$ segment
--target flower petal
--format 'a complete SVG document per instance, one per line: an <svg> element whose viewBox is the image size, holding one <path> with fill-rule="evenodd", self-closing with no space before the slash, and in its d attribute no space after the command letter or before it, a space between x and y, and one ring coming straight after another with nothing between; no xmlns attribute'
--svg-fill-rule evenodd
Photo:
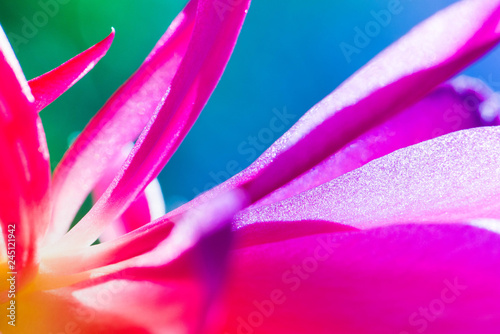
<svg viewBox="0 0 500 334"><path fill-rule="evenodd" d="M100 242L111 240L136 229L154 220L159 218L165 214L165 205L163 196L160 185L157 179L154 179L146 188L143 193L138 196L121 216L112 223L108 225L106 229L100 237ZM92 196L95 203L106 190L120 170L121 167L125 161L133 146L131 143L122 150L122 154L116 157L116 159L109 164L105 173L97 183L92 192Z"/></svg>
<svg viewBox="0 0 500 334"><path fill-rule="evenodd" d="M29 81L32 93L35 98L36 111L40 111L55 100L71 87L90 71L107 52L111 45L114 38L115 32L113 28L111 34L100 42L51 71Z"/></svg>
<svg viewBox="0 0 500 334"><path fill-rule="evenodd" d="M415 28L396 43L384 51L309 112L280 140L272 147L267 155L268 166L260 170L259 177L249 181L243 187L257 200L313 167L360 135L424 97L437 85L453 76L483 55L500 41L500 1L471 1L465 0L457 3L438 13Z"/></svg>
<svg viewBox="0 0 500 334"><path fill-rule="evenodd" d="M169 282L135 281L117 279L77 290L73 294L79 302L98 318L101 313L115 318L119 322L123 319L130 323L135 324L135 328L130 328L126 333L134 334L139 333L157 334L168 333L179 334L210 333L204 330L207 321L206 308L206 292L199 282L185 278L184 280L173 280ZM137 328L141 330L136 332Z"/></svg>
<svg viewBox="0 0 500 334"><path fill-rule="evenodd" d="M101 242L112 240L118 237L134 230L159 218L165 214L165 206L160 184L157 179L154 179L146 188L143 193L138 196L130 205L120 218L107 226L103 233L99 238Z"/></svg>
<svg viewBox="0 0 500 334"><path fill-rule="evenodd" d="M65 251L59 248L48 248L42 255L43 266L49 275L71 275L95 269L96 273L115 272L120 270L141 271L146 268L169 266L171 262L178 259L183 253L187 253L193 248L202 247L202 240L207 239L225 229L225 224L240 210L245 207L246 197L241 191L236 190L224 194L171 220L167 220L163 217L116 239L92 246L86 246L79 249L73 248L71 252ZM104 269L106 265L110 269Z"/></svg>
<svg viewBox="0 0 500 334"><path fill-rule="evenodd" d="M433 334L497 333L500 322L500 307L497 301L500 296L500 288L497 283L499 274L500 235L486 230L458 224L454 225L401 225L365 231L316 235L244 248L233 252L233 278L228 289L228 320L225 332L229 333L288 334L317 333L360 334L364 333L377 334L395 333L402 334L422 332Z"/></svg>
<svg viewBox="0 0 500 334"><path fill-rule="evenodd" d="M500 0L486 1L463 0L452 5L423 22L398 41L385 50L304 115L299 121L248 168L237 176L202 197L171 213L177 214L224 190L242 186L251 194L255 202L314 167L362 134L423 98L438 85L448 79L479 58L496 45L500 39Z"/></svg>
<svg viewBox="0 0 500 334"><path fill-rule="evenodd" d="M334 233L341 232L356 231L357 229L348 225L338 224L327 221L293 221L289 222L265 222L257 224L252 224L246 225L237 230L235 234L235 242L234 248L241 248L270 243L313 235L327 233Z"/></svg>
<svg viewBox="0 0 500 334"><path fill-rule="evenodd" d="M156 110L162 103L164 96L168 94L172 80L185 54L191 36L196 9L196 3L191 1L173 22L167 31L135 74L116 92L87 126L67 152L54 172L53 181L54 204L49 243L67 232L75 215L87 196L104 173L109 163L120 153L119 148L135 140Z"/></svg>
<svg viewBox="0 0 500 334"><path fill-rule="evenodd" d="M256 203L254 207L277 202L318 186L348 172L360 167L373 160L388 154L396 150L458 130L483 126L499 124L500 102L499 95L494 93L478 80L466 77L459 77L449 83L439 87L418 103L406 109L380 125L368 131L346 146L326 159L318 165Z"/></svg>
<svg viewBox="0 0 500 334"><path fill-rule="evenodd" d="M46 274L33 284L39 289L50 290L55 289L53 275L59 279L65 275L89 269L93 270L82 273L91 279L75 281L71 287L74 291L73 295L87 306L99 312L125 318L154 333L220 333L216 329L221 326L221 317L218 313L221 287L225 276L227 255L229 251L231 234L229 222L234 213L241 209L241 203L245 202L244 195L237 191L228 193L197 209L191 211L179 219L167 239L168 232L156 240L152 250L149 242L154 235L149 233L148 238L130 238L130 234L137 236L139 230L143 230L143 237L147 234L144 227L115 240L87 248L79 254L66 255L62 253L53 254L53 258L43 257L42 261ZM107 303L99 303L99 297L102 289L113 292L106 298ZM131 254L140 248L149 247L151 251L140 254ZM140 311L139 307L148 310L146 314ZM108 285L120 287L117 289L108 288ZM129 243L123 243L123 239L128 239ZM157 226L166 226L165 222ZM107 264L113 264L105 267L99 267Z"/></svg>
<svg viewBox="0 0 500 334"><path fill-rule="evenodd" d="M358 228L367 228L405 222L429 221L436 222L469 221L479 218L500 218L499 186L500 178L500 127L483 127L459 131L399 150L369 163L364 166L320 186L275 204L244 211L235 218L235 226L241 226L257 222L277 221L322 220L345 224Z"/></svg>
<svg viewBox="0 0 500 334"><path fill-rule="evenodd" d="M0 219L4 240L12 241L10 234L15 235L15 268L10 271L20 271L26 269L23 275L29 276L28 268L36 264L37 259L36 250L38 242L45 232L49 217L48 199L50 180L50 172L48 152L41 121L33 105L33 97L30 92L28 84L4 33L0 27L0 71L1 75L0 86L0 150L2 157L0 168Z"/></svg>
<svg viewBox="0 0 500 334"><path fill-rule="evenodd" d="M60 241L67 246L74 245L90 244L101 234L106 223L115 219L144 189L151 180L156 177L178 147L197 118L219 80L232 52L245 17L250 1L245 0L232 3L229 10L222 16L218 6L219 2L211 0L198 0L196 21L188 49L172 82L171 89L163 105L154 116L141 135L125 166L107 191L85 217Z"/></svg>

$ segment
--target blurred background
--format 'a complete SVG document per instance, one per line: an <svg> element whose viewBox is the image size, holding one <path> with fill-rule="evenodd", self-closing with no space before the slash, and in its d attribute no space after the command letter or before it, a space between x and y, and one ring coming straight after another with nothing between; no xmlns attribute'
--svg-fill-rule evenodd
<svg viewBox="0 0 500 334"><path fill-rule="evenodd" d="M354 0L346 1L316 0L309 2L298 0L254 0L233 56L221 81L192 131L159 177L168 208L173 208L220 182L247 166L303 114L370 59L420 21L454 1L448 0ZM72 138L79 132L110 96L138 67L175 16L185 6L186 0L1 0L0 5L0 22L8 35L28 79L35 77L55 67L104 38L114 26L116 30L115 42L108 54L90 73L68 92L42 112L53 168L57 165ZM482 78L494 89L500 89L500 53L498 50L467 70L467 74ZM362 43L355 39L357 32L378 19L378 28ZM282 116L286 127L277 132L269 128L272 118ZM394 9L390 16L381 18L380 12ZM37 24L32 30L25 28L35 20ZM46 6L57 1L58 9Z"/></svg>

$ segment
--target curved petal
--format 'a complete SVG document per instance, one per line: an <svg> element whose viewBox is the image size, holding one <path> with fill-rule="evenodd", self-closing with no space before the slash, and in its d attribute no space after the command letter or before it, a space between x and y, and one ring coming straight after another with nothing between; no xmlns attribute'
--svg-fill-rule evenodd
<svg viewBox="0 0 500 334"><path fill-rule="evenodd" d="M184 56L191 37L196 11L196 2L191 1L177 17L138 70L110 99L90 122L66 153L54 173L53 182L54 203L51 229L47 243L50 243L67 232L76 213L97 182L101 178L109 163L120 153L119 149L125 145L134 141L151 118L158 107L162 105L164 97L168 95L173 78L177 71Z"/></svg>
<svg viewBox="0 0 500 334"><path fill-rule="evenodd" d="M244 194L236 191L220 197L208 204L190 212L177 222L169 237L162 236L162 242L150 251L142 254L130 254L139 248L147 245L147 239L131 239L129 235L138 233L141 228L118 239L95 246L88 247L79 254L67 255L63 253L53 254L54 258L42 257L44 271L32 285L37 289L55 290L59 282L69 282L74 296L86 306L99 312L112 315L118 318L122 317L148 330L148 333L220 333L219 328L222 324L222 318L219 312L220 294L226 271L226 262L229 251L231 235L229 225L231 217L240 209ZM88 269L93 269L73 277L64 275ZM98 301L104 293L106 304ZM127 238L128 243L120 243ZM108 287L118 285L118 289ZM101 266L114 263L109 266Z"/></svg>
<svg viewBox="0 0 500 334"><path fill-rule="evenodd" d="M334 223L327 221L301 221L281 222L265 222L257 224L252 224L246 225L237 230L234 236L235 240L234 244L234 248L241 248L283 241L285 240L326 233L334 233L356 231L357 229L352 226Z"/></svg>
<svg viewBox="0 0 500 334"><path fill-rule="evenodd" d="M38 112L54 101L77 82L91 70L107 52L111 45L114 38L115 32L113 28L111 34L102 41L51 71L29 81L29 85L35 100L35 107Z"/></svg>
<svg viewBox="0 0 500 334"><path fill-rule="evenodd" d="M237 176L192 202L171 213L175 215L225 190L243 186L252 196L254 202L258 200L312 168L362 134L420 100L439 84L448 79L476 60L497 44L500 38L500 31L497 27L500 20L500 0L486 1L462 0L450 6L418 25L406 35L381 53L303 116L299 121L248 168Z"/></svg>
<svg viewBox="0 0 500 334"><path fill-rule="evenodd" d="M494 93L479 80L466 77L459 77L448 84L442 85L416 104L406 109L380 125L368 131L346 146L326 159L316 166L255 204L254 207L274 203L311 189L362 166L369 162L402 148L458 130L483 126L500 124L498 116L500 112L499 95Z"/></svg>
<svg viewBox="0 0 500 334"><path fill-rule="evenodd" d="M160 185L157 179L154 179L146 188L143 193L136 198L119 218L107 226L102 235L99 237L101 242L111 240L136 229L159 218L165 214L165 207L164 200ZM92 196L95 203L106 190L120 170L132 148L133 144L129 144L122 150L122 154L116 157L108 166L104 174L98 182L92 192Z"/></svg>
<svg viewBox="0 0 500 334"><path fill-rule="evenodd" d="M42 256L43 267L49 277L53 275L71 275L90 271L94 273L114 273L121 270L132 271L148 271L143 268L160 268L165 266L169 267L172 261L178 261L182 254L191 252L195 249L204 250L203 240L210 239L212 235L224 234L225 228L235 213L245 207L246 197L241 191L236 190L222 195L201 206L171 220L164 217L120 237L116 239L92 246L78 249L73 248L71 252L55 248L46 249ZM205 248L204 252L210 253L222 247L226 247L226 243L222 243L211 250ZM45 280L50 284L50 278Z"/></svg>
<svg viewBox="0 0 500 334"><path fill-rule="evenodd" d="M499 186L500 180L500 127L483 127L455 132L435 139L405 148L371 162L364 166L320 186L278 203L244 211L235 217L235 225L240 226L257 222L278 221L322 220L345 224L358 228L365 228L388 225L403 222L430 221L435 222L468 221L479 218L500 218Z"/></svg>
<svg viewBox="0 0 500 334"><path fill-rule="evenodd" d="M39 241L45 232L48 223L49 215L48 201L50 180L50 172L48 152L41 121L33 105L33 98L26 80L4 33L0 27L0 152L3 160L0 166L0 219L4 241L13 241L9 234L13 234L15 241L15 268L11 271L20 271L29 267L33 268L37 260L36 250ZM30 272L24 271L23 276L29 276Z"/></svg>
<svg viewBox="0 0 500 334"><path fill-rule="evenodd" d="M151 180L156 177L178 147L197 118L219 80L232 52L248 9L250 0L234 2L230 9L221 17L217 1L209 0L198 0L197 5L196 21L188 49L172 82L171 89L162 106L141 135L125 166L107 191L85 217L61 239L61 244L67 246L74 245L91 244L101 233L107 222L113 221L144 189Z"/></svg>
<svg viewBox="0 0 500 334"><path fill-rule="evenodd" d="M319 333L357 334L416 333L443 334L496 333L500 324L500 307L497 301L500 296L499 275L500 236L489 231L465 225L411 225L393 226L365 231L317 235L243 248L232 253L233 276L227 292L229 317L225 329L226 333L285 334Z"/></svg>
<svg viewBox="0 0 500 334"><path fill-rule="evenodd" d="M112 240L117 238L127 233L137 229L159 218L165 214L165 205L163 196L160 185L157 179L154 179L145 189L143 193L138 196L130 205L120 218L109 224L99 238L101 242Z"/></svg>

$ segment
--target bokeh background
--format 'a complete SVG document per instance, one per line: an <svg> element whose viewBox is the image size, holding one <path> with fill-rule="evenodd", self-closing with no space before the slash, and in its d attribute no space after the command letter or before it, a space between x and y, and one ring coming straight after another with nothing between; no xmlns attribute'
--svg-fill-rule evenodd
<svg viewBox="0 0 500 334"><path fill-rule="evenodd" d="M248 148L250 137L258 137L263 129L267 129L276 112L291 114L289 127L305 112L380 51L401 36L417 23L454 1L448 0L400 0L401 12L391 16L390 21L358 52L346 58L340 47L342 43L354 45L355 27L363 29L370 21L374 21L374 14L394 4L398 0L357 0L343 1L321 0L254 0L233 56L219 85L193 129L159 177L168 207L172 208L233 174L235 165L242 169L251 163L252 154L244 154L240 146ZM114 26L117 32L114 44L108 54L93 71L62 97L42 112L42 119L46 130L53 168L57 165L72 138L80 131L106 100L138 67L175 16L185 4L186 0L61 0L57 9L48 15L48 20L23 40L16 40L40 11L47 12L47 5L55 0L0 0L0 21L15 47L17 55L29 80L55 67L104 38ZM500 89L500 52L496 51L465 72L470 75L480 77L496 90ZM255 146L255 153L261 153L272 142L268 135ZM273 132L274 140L283 133Z"/></svg>

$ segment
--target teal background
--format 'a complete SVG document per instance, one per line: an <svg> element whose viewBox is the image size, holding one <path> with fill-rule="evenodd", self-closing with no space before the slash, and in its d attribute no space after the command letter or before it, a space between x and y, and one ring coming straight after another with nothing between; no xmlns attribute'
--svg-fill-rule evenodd
<svg viewBox="0 0 500 334"><path fill-rule="evenodd" d="M417 23L452 1L434 0L401 0L402 12L392 18L359 54L353 54L351 62L347 62L339 46L342 42L353 44L355 26L362 28L373 19L371 12L387 8L390 0L312 1L254 0L233 56L220 83L192 131L162 173L160 179L168 207L172 208L189 199L212 183L248 165L250 155L241 153L238 146L270 125L274 109L286 111L297 119L367 61ZM68 4L60 4L58 9L26 44L17 45L16 52L28 80L53 68L102 39L115 27L116 39L108 54L93 71L62 97L41 113L51 154L51 162L53 169L67 148L69 138L82 129L108 98L136 69L185 3L177 0L66 0ZM0 5L0 22L9 36L22 35L23 26L50 1L2 1ZM469 69L468 74L481 77L496 89L500 88L500 71L497 51ZM276 139L283 131L274 134Z"/></svg>

